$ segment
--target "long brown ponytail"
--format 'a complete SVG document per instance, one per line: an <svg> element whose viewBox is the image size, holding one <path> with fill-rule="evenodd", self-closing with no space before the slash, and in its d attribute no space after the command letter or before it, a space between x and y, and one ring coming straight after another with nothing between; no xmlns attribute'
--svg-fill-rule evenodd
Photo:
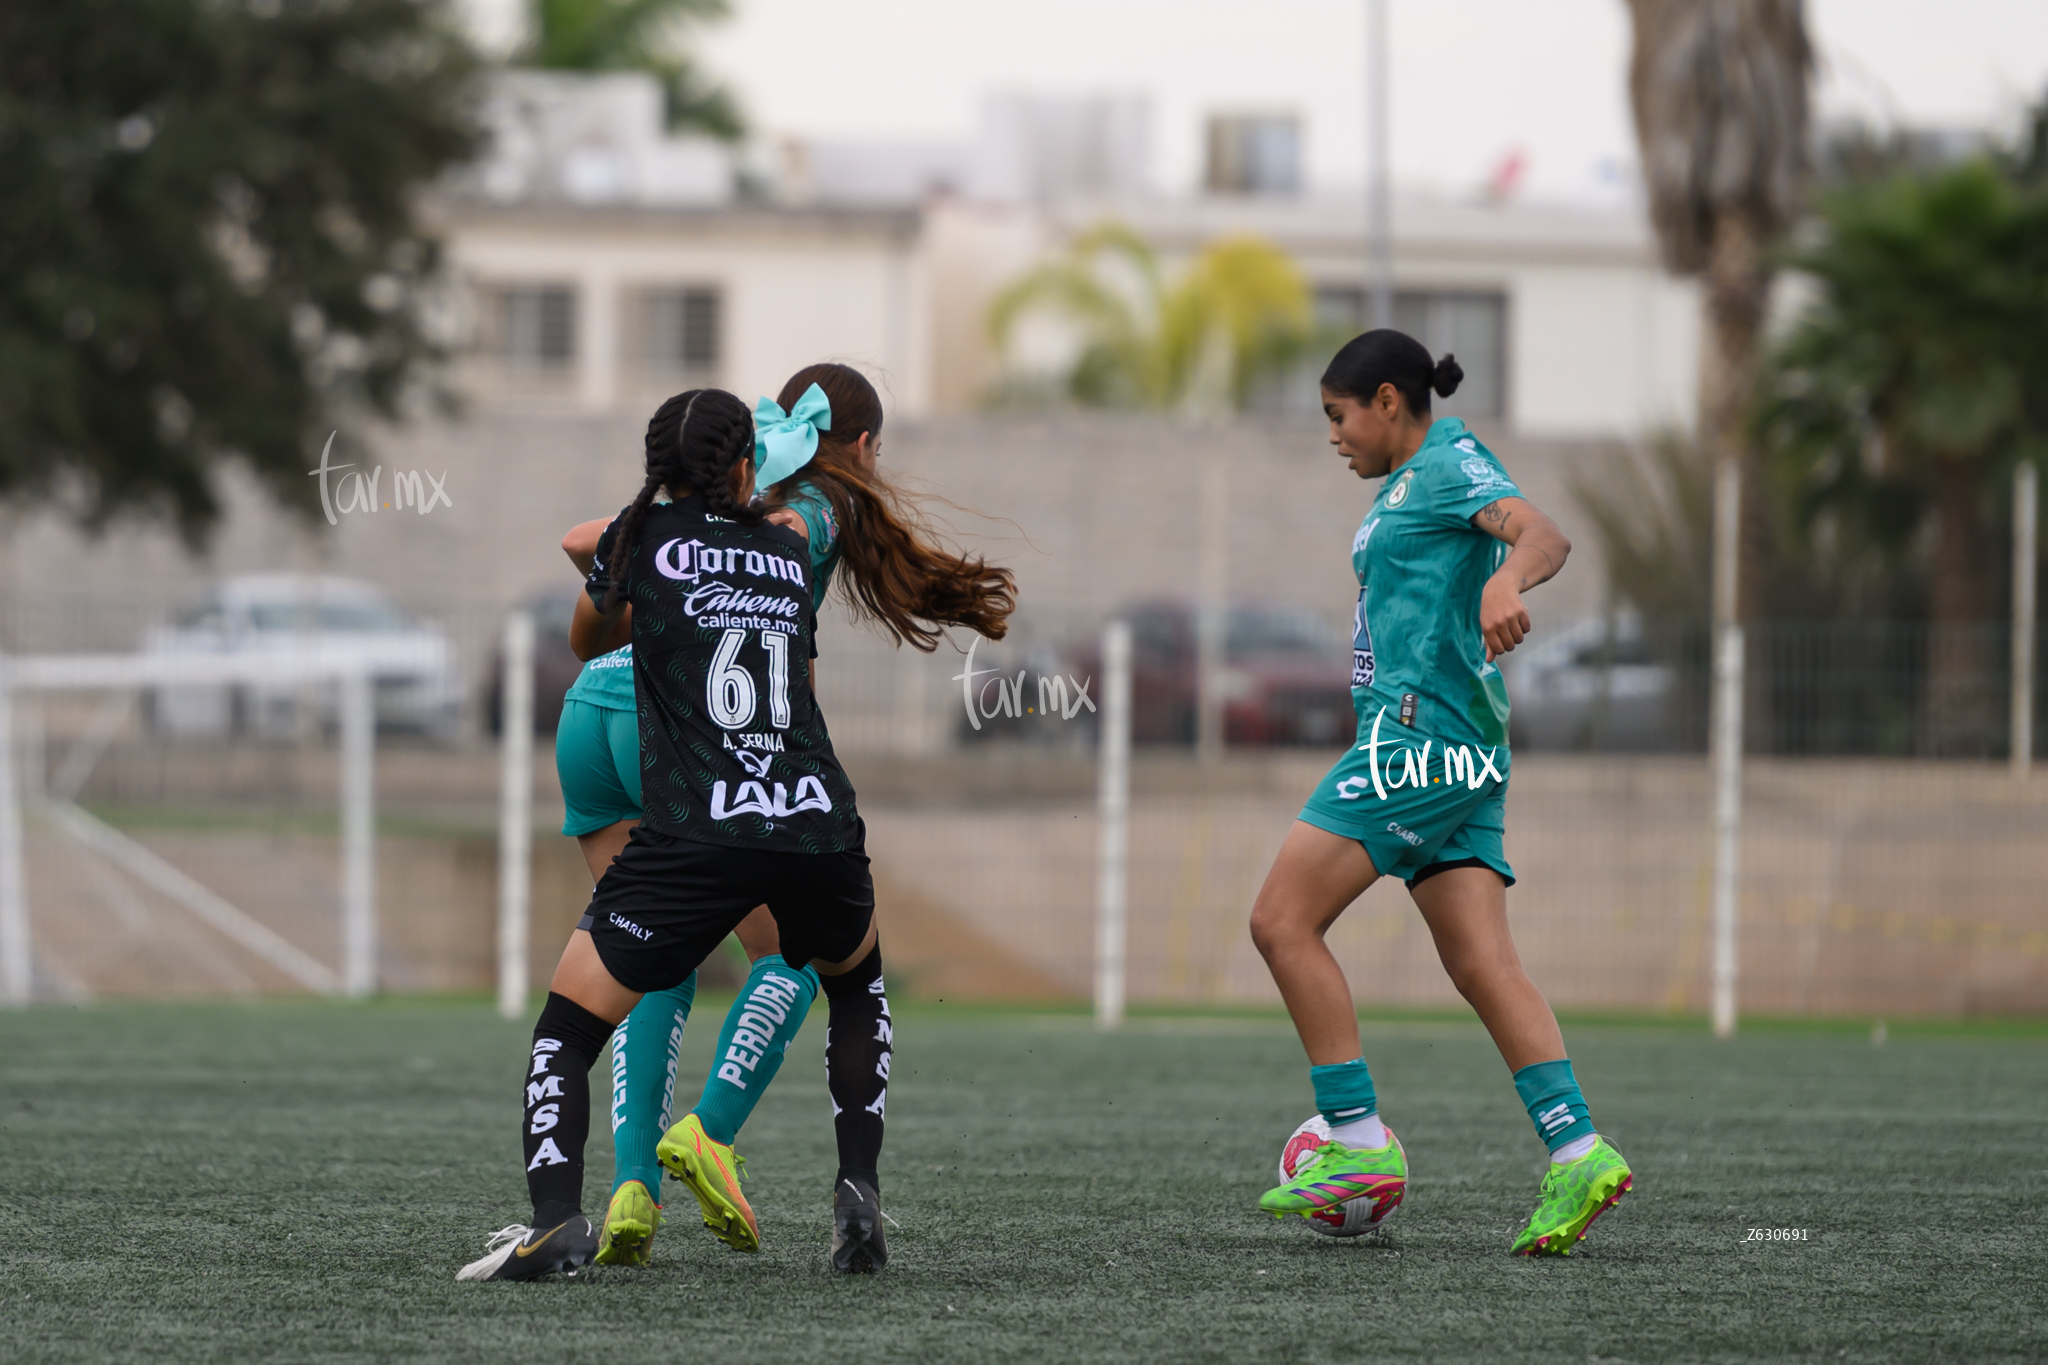
<svg viewBox="0 0 2048 1365"><path fill-rule="evenodd" d="M880 434L884 414L874 386L859 371L838 363L807 366L788 380L778 399L789 411L813 382L820 386L832 406L832 429L822 434L816 457L769 495L778 505L800 485L809 484L830 501L841 527L841 593L859 615L880 623L896 640L928 653L937 648L943 626L964 626L991 640L1003 639L1016 604L1013 572L946 545L909 498L877 472L863 472L853 452L861 433Z"/></svg>

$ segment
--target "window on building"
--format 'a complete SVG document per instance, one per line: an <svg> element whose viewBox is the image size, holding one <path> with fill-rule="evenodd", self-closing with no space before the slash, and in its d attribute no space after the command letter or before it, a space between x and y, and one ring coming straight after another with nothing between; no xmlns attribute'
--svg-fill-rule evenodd
<svg viewBox="0 0 2048 1365"><path fill-rule="evenodd" d="M1218 115L1208 120L1205 186L1210 193L1249 195L1293 195L1300 191L1300 122L1294 115Z"/></svg>
<svg viewBox="0 0 2048 1365"><path fill-rule="evenodd" d="M1499 292L1442 290L1398 290L1394 296L1393 327L1416 338L1435 356L1452 353L1466 374L1457 393L1448 399L1433 399L1433 409L1441 415L1486 418L1504 417L1506 392L1505 297ZM1319 288L1316 299L1317 322L1329 330L1357 332L1366 329L1367 301L1365 291L1353 285Z"/></svg>
<svg viewBox="0 0 2048 1365"><path fill-rule="evenodd" d="M722 355L722 300L719 291L709 286L645 288L638 295L637 355L643 370L658 375L687 374L703 375L715 372Z"/></svg>
<svg viewBox="0 0 2048 1365"><path fill-rule="evenodd" d="M538 368L560 368L568 366L575 356L575 290L569 285L506 285L488 291L486 350L499 359L515 365Z"/></svg>

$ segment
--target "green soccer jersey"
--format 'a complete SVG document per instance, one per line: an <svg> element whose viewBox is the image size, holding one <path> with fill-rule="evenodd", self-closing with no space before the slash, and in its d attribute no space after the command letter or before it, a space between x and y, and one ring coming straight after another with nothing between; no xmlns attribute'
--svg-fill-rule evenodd
<svg viewBox="0 0 2048 1365"><path fill-rule="evenodd" d="M1360 588L1355 624L1352 686L1361 742L1383 707L1383 742L1404 722L1445 744L1505 745L1510 703L1500 671L1488 661L1478 619L1483 585L1506 557L1508 546L1472 525L1474 515L1497 499L1522 496L1497 460L1455 417L1435 421L1417 453L1387 478L1354 539L1351 557Z"/></svg>
<svg viewBox="0 0 2048 1365"><path fill-rule="evenodd" d="M577 700L608 709L628 711L636 710L632 646L628 645L587 661L566 694L565 700Z"/></svg>
<svg viewBox="0 0 2048 1365"><path fill-rule="evenodd" d="M821 609L842 549L838 518L829 499L812 485L803 483L789 496L785 506L803 517L807 528L808 556L814 572L813 608Z"/></svg>

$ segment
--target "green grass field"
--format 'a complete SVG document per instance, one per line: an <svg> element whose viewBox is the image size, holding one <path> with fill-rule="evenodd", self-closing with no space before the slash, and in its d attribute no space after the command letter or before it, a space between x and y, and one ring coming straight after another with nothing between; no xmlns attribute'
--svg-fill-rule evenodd
<svg viewBox="0 0 2048 1365"><path fill-rule="evenodd" d="M1638 1189L1570 1260L1527 1263L1505 1253L1534 1196L1542 1154L1495 1053L1474 1024L1369 1021L1366 1040L1387 1115L1412 1156L1410 1197L1383 1238L1341 1244L1255 1214L1283 1137L1311 1109L1300 1052L1283 1019L1147 1018L1110 1037L1072 1016L1000 1015L929 1005L900 1009L884 1177L894 1259L879 1279L838 1280L824 1270L832 1144L822 1073L822 1006L742 1140L767 1247L745 1258L710 1240L678 1193L652 1267L523 1285L456 1285L453 1274L499 1225L524 1219L515 1088L530 1031L466 1002L46 1008L0 1017L0 1353L8 1361L911 1361L1766 1360L2041 1360L2048 1357L2048 1034L1898 1030L1879 1048L1861 1031L1757 1031L1720 1046L1692 1028L1586 1024L1567 1029L1597 1118L1636 1165ZM703 1001L685 1044L685 1108L708 1056L720 1002ZM590 1207L601 1210L610 1142L592 1142ZM1804 1228L1806 1242L1745 1242L1750 1228Z"/></svg>

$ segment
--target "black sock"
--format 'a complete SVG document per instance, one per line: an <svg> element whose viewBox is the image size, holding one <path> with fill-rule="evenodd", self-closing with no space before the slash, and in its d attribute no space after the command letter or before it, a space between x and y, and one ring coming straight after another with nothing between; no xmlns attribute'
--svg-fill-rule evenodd
<svg viewBox="0 0 2048 1365"><path fill-rule="evenodd" d="M552 1227L580 1211L586 1141L590 1118L589 1071L616 1027L563 996L550 992L537 1023L526 1081L522 1133L528 1185L535 1212L533 1225L538 1228Z"/></svg>
<svg viewBox="0 0 2048 1365"><path fill-rule="evenodd" d="M892 1028L884 987L879 944L858 966L841 976L820 976L829 1004L826 1056L828 1085L835 1109L835 1127L840 1161L839 1178L856 1178L879 1190L877 1165L883 1138L885 1104L892 1049Z"/></svg>

